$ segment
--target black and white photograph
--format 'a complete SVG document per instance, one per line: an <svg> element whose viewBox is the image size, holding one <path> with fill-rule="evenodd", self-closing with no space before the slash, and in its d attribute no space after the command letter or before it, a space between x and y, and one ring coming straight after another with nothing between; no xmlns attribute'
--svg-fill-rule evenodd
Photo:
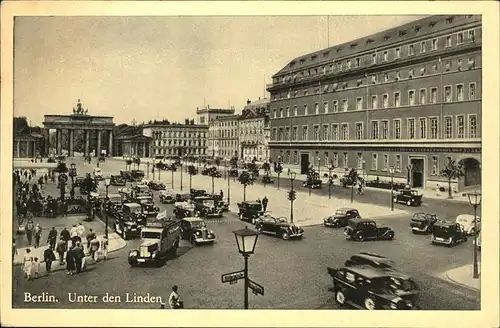
<svg viewBox="0 0 500 328"><path fill-rule="evenodd" d="M160 318L183 316L187 321L161 322L166 326L223 326L223 316L252 309L230 326L246 325L261 312L273 317L251 325L302 326L320 324L338 326L377 315L378 325L391 326L395 320L406 320L405 326L436 325L436 319L417 319L425 314L444 317L443 326L475 326L459 318L465 313L489 326L498 325L498 115L498 61L498 40L498 15L486 19L487 11L498 11L498 3L477 2L480 7L449 2L440 11L423 1L418 12L403 7L377 11L376 0L343 12L332 3L292 3L293 15L285 2L273 3L274 12L259 8L265 3L227 2L231 10L223 11L224 2L202 2L191 16L183 4L157 3L159 10L142 13L136 2L110 2L100 10L83 2L65 5L72 11L63 11L55 4L43 12L10 13L9 39L2 27L2 56L9 51L11 73L1 76L12 88L2 92L2 205L2 291L3 310L9 308L9 327L24 320L13 313L51 313L50 325L71 326L77 322L56 320L60 313L70 320L74 310L111 310L120 320L138 320L140 312ZM89 312L77 324L93 325L100 321L99 314ZM206 321L198 310L237 310L211 314Z"/></svg>

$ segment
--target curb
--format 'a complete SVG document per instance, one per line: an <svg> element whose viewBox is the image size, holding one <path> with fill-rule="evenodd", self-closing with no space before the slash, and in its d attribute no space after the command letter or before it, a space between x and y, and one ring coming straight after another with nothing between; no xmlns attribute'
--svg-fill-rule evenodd
<svg viewBox="0 0 500 328"><path fill-rule="evenodd" d="M459 282L454 279L450 277L449 273L450 269L443 274L441 278L442 280L444 275L445 280L450 282L473 291L479 292L480 291L480 287L479 289L463 283Z"/></svg>

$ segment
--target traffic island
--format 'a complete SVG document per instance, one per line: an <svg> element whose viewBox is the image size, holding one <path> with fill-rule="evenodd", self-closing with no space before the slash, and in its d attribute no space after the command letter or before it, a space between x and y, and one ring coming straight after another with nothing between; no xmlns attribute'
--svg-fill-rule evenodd
<svg viewBox="0 0 500 328"><path fill-rule="evenodd" d="M476 279L473 278L473 264L469 264L463 266L446 271L444 275L447 279L447 280L464 287L479 291L480 290L481 280L480 276ZM479 270L481 268L480 263L478 263Z"/></svg>

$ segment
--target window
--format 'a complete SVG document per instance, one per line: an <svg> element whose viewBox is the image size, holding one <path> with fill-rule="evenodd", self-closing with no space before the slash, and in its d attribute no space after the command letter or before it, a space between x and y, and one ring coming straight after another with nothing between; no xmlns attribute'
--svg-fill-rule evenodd
<svg viewBox="0 0 500 328"><path fill-rule="evenodd" d="M401 139L401 120L399 119L395 119L394 122L394 139Z"/></svg>
<svg viewBox="0 0 500 328"><path fill-rule="evenodd" d="M324 113L328 113L328 102L324 102L323 105L323 111Z"/></svg>
<svg viewBox="0 0 500 328"><path fill-rule="evenodd" d="M292 140L297 140L298 131L298 127L293 127L292 130Z"/></svg>
<svg viewBox="0 0 500 328"><path fill-rule="evenodd" d="M333 165L334 167L338 167L339 166L338 163L339 165L338 158L338 153L334 152L333 155Z"/></svg>
<svg viewBox="0 0 500 328"><path fill-rule="evenodd" d="M328 152L324 152L324 166L328 168L329 166L329 154Z"/></svg>
<svg viewBox="0 0 500 328"><path fill-rule="evenodd" d="M409 139L415 139L415 119L411 118L409 118L408 120L407 118L408 138Z"/></svg>
<svg viewBox="0 0 500 328"><path fill-rule="evenodd" d="M421 47L420 51L421 53L425 53L426 51L426 42L424 41L421 42Z"/></svg>
<svg viewBox="0 0 500 328"><path fill-rule="evenodd" d="M360 58L356 58L355 61L355 67L359 67L360 65Z"/></svg>
<svg viewBox="0 0 500 328"><path fill-rule="evenodd" d="M272 138L273 140L277 140L277 129L275 128L273 128ZM174 145L176 141L177 140L174 140Z"/></svg>
<svg viewBox="0 0 500 328"><path fill-rule="evenodd" d="M469 41L474 42L475 40L475 30L469 30L468 33L468 37Z"/></svg>
<svg viewBox="0 0 500 328"><path fill-rule="evenodd" d="M464 41L464 37L463 32L459 32L458 34L457 32L457 45L462 44Z"/></svg>
<svg viewBox="0 0 500 328"><path fill-rule="evenodd" d="M437 103L437 88L433 87L432 89L431 87L431 103Z"/></svg>
<svg viewBox="0 0 500 328"><path fill-rule="evenodd" d="M389 78L388 74L386 73L384 73L384 82L388 82Z"/></svg>
<svg viewBox="0 0 500 328"><path fill-rule="evenodd" d="M389 107L388 98L388 94L384 94L383 97L383 108L387 108Z"/></svg>
<svg viewBox="0 0 500 328"><path fill-rule="evenodd" d="M456 117L457 134L457 138L461 139L464 138L465 138L465 119L463 115L460 115Z"/></svg>
<svg viewBox="0 0 500 328"><path fill-rule="evenodd" d="M372 75L371 78L371 80L373 84L377 83L377 75Z"/></svg>
<svg viewBox="0 0 500 328"><path fill-rule="evenodd" d="M419 137L422 139L426 139L427 137L427 119L425 118L420 118L419 121L420 133Z"/></svg>
<svg viewBox="0 0 500 328"><path fill-rule="evenodd" d="M290 129L291 128L287 127L285 129L285 136L286 140L291 140L290 137Z"/></svg>
<svg viewBox="0 0 500 328"><path fill-rule="evenodd" d="M395 92L394 95L394 107L399 107L400 105L400 94L399 92Z"/></svg>
<svg viewBox="0 0 500 328"><path fill-rule="evenodd" d="M357 122L356 125L356 140L362 140L363 138L364 133L363 132L363 123L361 122Z"/></svg>
<svg viewBox="0 0 500 328"><path fill-rule="evenodd" d="M372 157L371 170L376 171L378 167L378 156L375 152L373 155L372 153Z"/></svg>
<svg viewBox="0 0 500 328"><path fill-rule="evenodd" d="M277 118L277 109L274 109L273 112L273 118Z"/></svg>
<svg viewBox="0 0 500 328"><path fill-rule="evenodd" d="M432 166L431 171L431 175L436 176L438 175L439 165L438 160L438 156L432 156L431 163Z"/></svg>
<svg viewBox="0 0 500 328"><path fill-rule="evenodd" d="M298 110L297 106L294 106L293 111L293 115L296 116L298 115Z"/></svg>
<svg viewBox="0 0 500 328"><path fill-rule="evenodd" d="M425 104L426 102L426 89L420 89L420 104Z"/></svg>
<svg viewBox="0 0 500 328"><path fill-rule="evenodd" d="M298 151L294 151L294 164L298 164L299 160Z"/></svg>
<svg viewBox="0 0 500 328"><path fill-rule="evenodd" d="M386 120L385 120L381 122L381 134L380 139L388 139L389 137L389 122Z"/></svg>
<svg viewBox="0 0 500 328"><path fill-rule="evenodd" d="M438 68L437 64L433 64L432 67L433 72L436 73Z"/></svg>
<svg viewBox="0 0 500 328"><path fill-rule="evenodd" d="M290 107L286 107L286 117L290 117Z"/></svg>
<svg viewBox="0 0 500 328"><path fill-rule="evenodd" d="M329 126L327 125L323 125L323 140L329 140Z"/></svg>
<svg viewBox="0 0 500 328"><path fill-rule="evenodd" d="M290 163L290 151L286 151L285 162L286 163Z"/></svg>
<svg viewBox="0 0 500 328"><path fill-rule="evenodd" d="M451 102L452 100L452 91L451 86L445 86L444 88L445 98L445 102Z"/></svg>
<svg viewBox="0 0 500 328"><path fill-rule="evenodd" d="M437 50L437 39L433 39L431 43L431 50Z"/></svg>
<svg viewBox="0 0 500 328"><path fill-rule="evenodd" d="M356 109L359 110L363 109L363 101L362 97L358 97L356 100Z"/></svg>
<svg viewBox="0 0 500 328"><path fill-rule="evenodd" d="M308 128L307 126L303 126L302 136L302 140L308 140Z"/></svg>
<svg viewBox="0 0 500 328"><path fill-rule="evenodd" d="M397 154L395 156L395 163L394 167L396 172L400 172L401 170L401 155Z"/></svg>
<svg viewBox="0 0 500 328"><path fill-rule="evenodd" d="M372 109L376 109L377 107L377 97L376 95L372 95L371 100L371 107Z"/></svg>
<svg viewBox="0 0 500 328"><path fill-rule="evenodd" d="M472 114L468 115L468 130L469 138L476 138L477 136L477 117L475 114Z"/></svg>
<svg viewBox="0 0 500 328"><path fill-rule="evenodd" d="M279 128L278 133L278 139L279 141L283 140L283 128Z"/></svg>
<svg viewBox="0 0 500 328"><path fill-rule="evenodd" d="M400 48L396 48L395 51L395 56L396 58L400 58Z"/></svg>
<svg viewBox="0 0 500 328"><path fill-rule="evenodd" d="M348 125L347 123L343 123L341 126L341 139L344 140L349 140L349 136Z"/></svg>
<svg viewBox="0 0 500 328"><path fill-rule="evenodd" d="M410 90L408 93L409 105L415 105L415 92L414 90Z"/></svg>
<svg viewBox="0 0 500 328"><path fill-rule="evenodd" d="M383 55L383 59L384 61L388 61L388 52L386 51L384 51Z"/></svg>
<svg viewBox="0 0 500 328"><path fill-rule="evenodd" d="M332 105L333 109L333 112L338 112L338 101L336 100L333 101L333 107Z"/></svg>
<svg viewBox="0 0 500 328"><path fill-rule="evenodd" d="M463 101L464 99L463 88L465 87L461 84L460 84L456 86L457 100L458 101Z"/></svg>
<svg viewBox="0 0 500 328"><path fill-rule="evenodd" d="M359 169L363 169L363 158L362 153L357 153L357 168Z"/></svg>
<svg viewBox="0 0 500 328"><path fill-rule="evenodd" d="M414 74L414 69L409 69L408 77L411 78L413 78Z"/></svg>
<svg viewBox="0 0 500 328"><path fill-rule="evenodd" d="M432 118L430 118L430 138L433 139L437 139L438 137L438 118L434 117Z"/></svg>
<svg viewBox="0 0 500 328"><path fill-rule="evenodd" d="M383 169L381 170L385 171L388 171L389 167L389 156L388 154L384 154L383 157Z"/></svg>
<svg viewBox="0 0 500 328"><path fill-rule="evenodd" d="M312 140L320 140L320 135L319 126L317 125L315 126L314 127L314 139Z"/></svg>
<svg viewBox="0 0 500 328"><path fill-rule="evenodd" d="M344 162L343 163L343 167L347 168L348 166L348 153L344 152L343 155Z"/></svg>
<svg viewBox="0 0 500 328"><path fill-rule="evenodd" d="M316 102L314 106L315 110L315 114L319 114L319 104L317 103Z"/></svg>
<svg viewBox="0 0 500 328"><path fill-rule="evenodd" d="M348 60L347 63L347 69L351 69L351 60Z"/></svg>
<svg viewBox="0 0 500 328"><path fill-rule="evenodd" d="M474 82L470 83L469 84L469 100L477 99L476 98L476 83Z"/></svg>
<svg viewBox="0 0 500 328"><path fill-rule="evenodd" d="M426 68L424 67L423 66L420 70L421 77L422 76L424 76L426 71Z"/></svg>
<svg viewBox="0 0 500 328"><path fill-rule="evenodd" d="M396 71L396 76L395 77L396 81L399 80L400 80L400 72L398 71Z"/></svg>
<svg viewBox="0 0 500 328"><path fill-rule="evenodd" d="M444 118L445 122L445 139L449 139L453 138L453 126L452 117L450 116L448 116Z"/></svg>
<svg viewBox="0 0 500 328"><path fill-rule="evenodd" d="M460 58L457 63L457 68L460 72L462 70L463 62L462 58L461 60Z"/></svg>
<svg viewBox="0 0 500 328"><path fill-rule="evenodd" d="M377 121L372 121L372 139L378 139L379 137L379 122Z"/></svg>
<svg viewBox="0 0 500 328"><path fill-rule="evenodd" d="M336 140L340 139L337 137L339 137L338 130L338 124L333 124L332 127L332 140Z"/></svg>
<svg viewBox="0 0 500 328"><path fill-rule="evenodd" d="M306 103L304 106L304 115L308 115L309 114L308 111L308 106Z"/></svg>
<svg viewBox="0 0 500 328"><path fill-rule="evenodd" d="M342 101L342 108L344 112L348 110L348 101L349 100L345 99L343 100Z"/></svg>
<svg viewBox="0 0 500 328"><path fill-rule="evenodd" d="M451 35L448 35L446 38L446 47L451 47L452 45L452 40Z"/></svg>
<svg viewBox="0 0 500 328"><path fill-rule="evenodd" d="M410 55L414 55L414 45L413 44L409 45L409 47L408 54Z"/></svg>
<svg viewBox="0 0 500 328"><path fill-rule="evenodd" d="M377 55L376 54L372 54L372 64L376 64L377 62Z"/></svg>

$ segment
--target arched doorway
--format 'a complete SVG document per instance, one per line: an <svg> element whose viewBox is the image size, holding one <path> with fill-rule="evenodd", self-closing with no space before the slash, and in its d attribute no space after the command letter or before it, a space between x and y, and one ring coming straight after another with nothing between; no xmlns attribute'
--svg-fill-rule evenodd
<svg viewBox="0 0 500 328"><path fill-rule="evenodd" d="M464 185L465 187L472 186L476 186L481 185L481 167L480 163L477 159L473 158L466 158L462 160L459 162L463 165L464 173Z"/></svg>

